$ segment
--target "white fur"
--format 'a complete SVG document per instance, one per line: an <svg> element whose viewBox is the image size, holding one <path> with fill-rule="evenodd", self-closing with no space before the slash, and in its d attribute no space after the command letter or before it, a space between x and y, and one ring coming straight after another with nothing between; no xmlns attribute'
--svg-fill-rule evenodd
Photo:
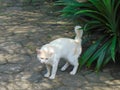
<svg viewBox="0 0 120 90"><path fill-rule="evenodd" d="M66 59L66 63L61 69L62 71L66 70L66 69L69 65L70 64L74 66L73 70L69 73L72 75L76 74L78 67L79 63L78 65L78 58L80 55L82 51L81 43L82 39L80 38L82 38L83 30L78 30L82 27L78 26L75 26L75 31L76 35L75 39L64 38L60 38L53 41L45 45L39 50L37 49L38 54L37 55L38 58L41 62L42 63L46 64L47 72L44 76L47 77L51 78L49 79L54 79L56 74L58 65L60 58L64 58ZM52 68L51 76L50 74L51 66Z"/></svg>

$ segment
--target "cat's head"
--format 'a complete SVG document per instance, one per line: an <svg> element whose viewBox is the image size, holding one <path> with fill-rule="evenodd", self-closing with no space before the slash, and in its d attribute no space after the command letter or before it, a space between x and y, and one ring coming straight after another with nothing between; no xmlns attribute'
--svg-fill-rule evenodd
<svg viewBox="0 0 120 90"><path fill-rule="evenodd" d="M52 48L50 47L46 47L41 49L36 49L37 55L38 60L39 59L41 63L46 64L49 62L52 57L54 52Z"/></svg>

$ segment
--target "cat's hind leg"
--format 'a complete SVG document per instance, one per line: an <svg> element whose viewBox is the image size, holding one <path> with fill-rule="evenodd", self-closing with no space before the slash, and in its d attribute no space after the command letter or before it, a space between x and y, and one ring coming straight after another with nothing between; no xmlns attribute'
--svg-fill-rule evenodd
<svg viewBox="0 0 120 90"><path fill-rule="evenodd" d="M77 63L78 62L74 63L73 67L74 66L72 71L70 73L71 75L75 75L77 71L79 64Z"/></svg>
<svg viewBox="0 0 120 90"><path fill-rule="evenodd" d="M73 69L70 73L71 75L75 75L77 71L79 65L78 60L78 58L73 57L75 58L70 58L71 65L73 65Z"/></svg>
<svg viewBox="0 0 120 90"><path fill-rule="evenodd" d="M65 71L68 67L69 66L69 62L65 62L67 63L61 68L61 71Z"/></svg>

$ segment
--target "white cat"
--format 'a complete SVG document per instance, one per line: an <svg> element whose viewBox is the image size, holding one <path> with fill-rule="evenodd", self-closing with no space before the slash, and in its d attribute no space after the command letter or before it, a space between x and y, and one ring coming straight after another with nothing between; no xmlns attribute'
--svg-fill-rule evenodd
<svg viewBox="0 0 120 90"><path fill-rule="evenodd" d="M75 39L63 38L61 38L54 40L51 42L41 47L41 49L36 49L37 53L37 57L41 62L42 63L46 64L47 72L44 76L47 77L51 78L49 79L54 79L55 77L58 66L58 65L60 58L64 58L66 59L66 63L61 69L62 71L66 70L66 69L70 64L74 66L73 70L69 73L72 75L76 74L78 67L79 63L78 65L78 58L80 55L82 51L82 48L81 43L82 39L81 39L83 34L83 30L78 30L82 28L79 26L75 26L75 31L76 35ZM50 74L51 69L52 67L52 71Z"/></svg>

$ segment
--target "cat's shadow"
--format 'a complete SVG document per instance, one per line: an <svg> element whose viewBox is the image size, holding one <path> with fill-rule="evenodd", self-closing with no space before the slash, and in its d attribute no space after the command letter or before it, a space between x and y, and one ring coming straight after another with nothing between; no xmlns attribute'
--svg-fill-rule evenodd
<svg viewBox="0 0 120 90"><path fill-rule="evenodd" d="M44 79L43 74L45 72L41 71L34 71L31 75L27 80L32 83L40 83L38 82L42 81L43 77Z"/></svg>
<svg viewBox="0 0 120 90"><path fill-rule="evenodd" d="M34 70L32 74L31 75L27 80L32 83L41 83L39 82L43 81L43 79L46 79L51 80L49 79L44 77L44 75L46 72L46 68L43 64L42 66L42 69L37 68L39 69L38 70ZM73 67L71 65L64 71L62 71L60 70L63 65L65 64L65 60L63 59L61 59L59 63L58 70L57 71L57 75L61 75L63 73L68 73L69 75L69 73L72 69ZM38 67L37 65L36 67Z"/></svg>

